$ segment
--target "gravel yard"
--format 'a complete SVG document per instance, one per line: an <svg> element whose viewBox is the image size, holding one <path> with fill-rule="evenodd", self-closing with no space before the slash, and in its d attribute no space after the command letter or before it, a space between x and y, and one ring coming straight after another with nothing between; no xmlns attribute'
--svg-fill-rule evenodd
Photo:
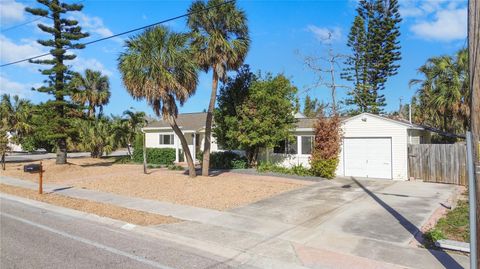
<svg viewBox="0 0 480 269"><path fill-rule="evenodd" d="M193 179L189 178L183 171L173 171L166 169L149 169L149 174L143 174L143 166L134 164L114 164L114 159L71 158L68 165L54 165L55 160L44 160L44 183L51 184L65 185L113 193L186 205L222 210L238 207L313 183L305 181L284 179L276 177L237 174L228 172L208 177L199 176ZM38 174L23 173L23 166L27 163L7 163L7 171L1 171L2 175L34 181L38 180Z"/></svg>
<svg viewBox="0 0 480 269"><path fill-rule="evenodd" d="M30 199L39 201L76 210L94 214L101 216L120 220L139 225L148 226L153 225L177 223L182 221L172 217L159 215L136 210L129 209L107 204L89 201L87 200L67 197L51 193L41 195L37 193L37 191L1 184L0 185L0 191L5 193L23 197Z"/></svg>

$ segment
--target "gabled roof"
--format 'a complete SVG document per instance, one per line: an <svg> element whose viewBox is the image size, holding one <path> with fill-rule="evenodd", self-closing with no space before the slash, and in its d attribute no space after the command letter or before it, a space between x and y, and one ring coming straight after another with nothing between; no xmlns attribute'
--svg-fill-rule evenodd
<svg viewBox="0 0 480 269"><path fill-rule="evenodd" d="M207 113L203 112L197 113L187 113L179 114L177 118L177 123L180 128L184 130L192 130L197 131L201 130L205 128L206 117ZM313 128L316 118L297 118L298 122L296 124L296 128ZM167 121L161 120L153 121L148 124L144 129L158 129L171 128Z"/></svg>
<svg viewBox="0 0 480 269"><path fill-rule="evenodd" d="M205 127L206 117L207 113L203 112L197 113L187 113L179 114L176 121L179 127L184 130L198 130ZM153 121L148 124L144 129L153 129L170 128L170 124L162 119L157 121Z"/></svg>
<svg viewBox="0 0 480 269"><path fill-rule="evenodd" d="M361 118L361 117L368 116L387 121L400 125L404 126L410 129L415 129L422 130L426 129L423 126L417 125L406 121L389 118L388 118L384 116L373 114L364 112L358 115L350 117L343 119L343 121L344 123L354 119Z"/></svg>

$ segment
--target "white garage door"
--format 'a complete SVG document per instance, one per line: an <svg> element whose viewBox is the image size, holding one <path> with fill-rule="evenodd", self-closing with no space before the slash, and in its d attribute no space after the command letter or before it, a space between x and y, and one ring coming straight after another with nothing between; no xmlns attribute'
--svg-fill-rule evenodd
<svg viewBox="0 0 480 269"><path fill-rule="evenodd" d="M379 178L392 179L392 166L391 138L343 138L344 166L345 176L351 176L375 178Z"/></svg>

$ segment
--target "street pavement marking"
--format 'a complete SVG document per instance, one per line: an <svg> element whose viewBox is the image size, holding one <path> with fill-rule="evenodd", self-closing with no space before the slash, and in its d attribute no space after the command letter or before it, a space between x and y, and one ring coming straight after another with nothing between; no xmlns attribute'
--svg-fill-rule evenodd
<svg viewBox="0 0 480 269"><path fill-rule="evenodd" d="M93 246L118 255L123 256L142 263L152 266L156 268L165 269L173 269L173 268L145 258L128 253L105 245L80 237L68 234L59 230L54 229L41 224L36 223L10 214L1 212L0 215L5 217L10 218L15 220L56 234Z"/></svg>

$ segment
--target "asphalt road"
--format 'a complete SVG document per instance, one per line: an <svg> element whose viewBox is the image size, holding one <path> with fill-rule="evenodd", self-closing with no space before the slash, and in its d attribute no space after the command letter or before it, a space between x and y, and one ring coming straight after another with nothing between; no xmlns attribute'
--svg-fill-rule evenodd
<svg viewBox="0 0 480 269"><path fill-rule="evenodd" d="M195 249L150 237L105 224L69 216L6 199L0 198L0 268L4 269L11 268L155 268L232 268L222 263L222 259L205 252Z"/></svg>

